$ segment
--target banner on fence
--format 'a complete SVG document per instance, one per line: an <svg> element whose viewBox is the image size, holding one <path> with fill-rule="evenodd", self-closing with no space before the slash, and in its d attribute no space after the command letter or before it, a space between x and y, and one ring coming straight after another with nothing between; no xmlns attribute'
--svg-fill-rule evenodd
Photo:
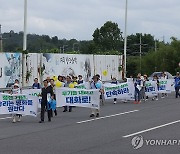
<svg viewBox="0 0 180 154"><path fill-rule="evenodd" d="M88 90L82 89L61 88L57 88L56 91L56 95L57 107L68 106L74 106L81 107L92 108L99 109L100 107L100 94L99 90L95 89Z"/></svg>
<svg viewBox="0 0 180 154"><path fill-rule="evenodd" d="M158 94L157 82L155 81L146 81L145 86L145 92L146 96L151 97L157 96Z"/></svg>
<svg viewBox="0 0 180 154"><path fill-rule="evenodd" d="M1 93L0 96L0 114L18 114L34 116L36 117L37 116L38 106L38 97L34 96L19 94L13 95Z"/></svg>
<svg viewBox="0 0 180 154"><path fill-rule="evenodd" d="M105 94L104 93L105 99L110 99L115 98L125 100L133 100L134 98L134 86L133 82L125 82L127 83L122 83L117 85L113 84L104 84L104 88Z"/></svg>
<svg viewBox="0 0 180 154"><path fill-rule="evenodd" d="M41 108L41 103L42 97L39 96L41 93L41 89L24 89L23 91L22 89L22 94L25 94L33 96L38 96L39 100L38 103L38 108Z"/></svg>

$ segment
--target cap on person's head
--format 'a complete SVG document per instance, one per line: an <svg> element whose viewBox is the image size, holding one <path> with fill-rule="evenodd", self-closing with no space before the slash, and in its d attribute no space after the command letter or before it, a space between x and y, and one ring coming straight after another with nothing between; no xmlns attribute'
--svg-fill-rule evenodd
<svg viewBox="0 0 180 154"><path fill-rule="evenodd" d="M14 87L18 87L19 89L19 84L15 83L14 86Z"/></svg>
<svg viewBox="0 0 180 154"><path fill-rule="evenodd" d="M46 78L43 82L48 82Z"/></svg>
<svg viewBox="0 0 180 154"><path fill-rule="evenodd" d="M97 76L99 79L100 77L100 75L98 74L94 75Z"/></svg>

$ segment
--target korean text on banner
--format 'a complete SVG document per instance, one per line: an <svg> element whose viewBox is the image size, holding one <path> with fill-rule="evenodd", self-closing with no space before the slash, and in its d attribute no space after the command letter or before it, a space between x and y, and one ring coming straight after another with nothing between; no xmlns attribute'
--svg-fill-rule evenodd
<svg viewBox="0 0 180 154"><path fill-rule="evenodd" d="M130 100L134 99L134 86L133 82L127 82L125 83L121 83L117 85L113 84L104 84L104 88L105 94L104 93L105 99L110 99L115 98L125 100Z"/></svg>
<svg viewBox="0 0 180 154"><path fill-rule="evenodd" d="M81 107L92 108L99 109L100 107L100 94L99 90L95 89L87 90L83 89L67 88L57 88L56 91L56 95L57 107L68 106L74 106Z"/></svg>
<svg viewBox="0 0 180 154"><path fill-rule="evenodd" d="M38 106L38 97L34 96L19 94L13 95L1 93L0 96L0 114L18 114L34 116L36 117L37 116Z"/></svg>

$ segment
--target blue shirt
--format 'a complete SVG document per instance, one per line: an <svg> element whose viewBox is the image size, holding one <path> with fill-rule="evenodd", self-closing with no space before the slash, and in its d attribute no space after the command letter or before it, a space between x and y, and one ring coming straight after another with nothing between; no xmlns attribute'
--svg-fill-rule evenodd
<svg viewBox="0 0 180 154"><path fill-rule="evenodd" d="M174 80L175 84L175 88L178 87L180 87L180 77L175 77Z"/></svg>

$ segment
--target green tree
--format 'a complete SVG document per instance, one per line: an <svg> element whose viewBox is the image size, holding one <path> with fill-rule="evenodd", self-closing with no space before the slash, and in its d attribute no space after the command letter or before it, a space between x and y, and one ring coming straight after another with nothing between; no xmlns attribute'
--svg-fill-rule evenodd
<svg viewBox="0 0 180 154"><path fill-rule="evenodd" d="M117 23L114 23L110 21L107 21L99 30L98 28L94 31L93 36L93 40L94 44L90 44L92 45L90 46L95 45L95 50L107 51L110 50L108 51L112 50L111 51L115 50L120 51L122 48L123 43L122 40L122 33L119 28Z"/></svg>

